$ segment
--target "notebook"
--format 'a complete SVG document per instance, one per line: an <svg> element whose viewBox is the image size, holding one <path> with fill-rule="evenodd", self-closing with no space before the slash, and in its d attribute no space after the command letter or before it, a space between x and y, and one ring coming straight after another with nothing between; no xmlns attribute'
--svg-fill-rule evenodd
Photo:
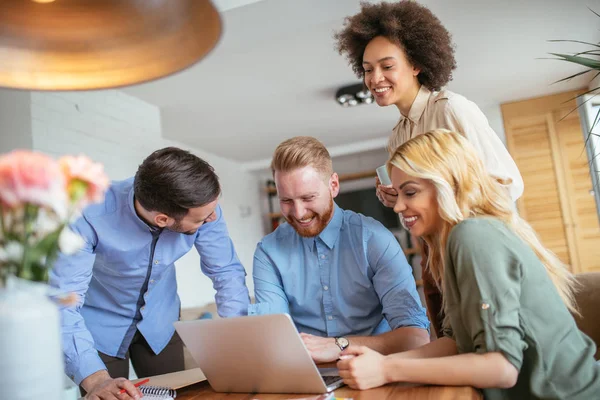
<svg viewBox="0 0 600 400"><path fill-rule="evenodd" d="M150 381L148 385L143 385L138 388L144 393L143 400L172 400L176 398L176 389L182 388L206 380L205 376L199 368L196 368L187 370L150 377ZM142 379L138 379L131 382L136 383Z"/></svg>
<svg viewBox="0 0 600 400"><path fill-rule="evenodd" d="M176 397L176 393L175 389L169 389L171 388L152 386L144 385L139 387L139 388L143 395L142 399L149 400L172 400Z"/></svg>
<svg viewBox="0 0 600 400"><path fill-rule="evenodd" d="M200 382L207 380L199 367L187 370L149 377L149 384L140 386L139 388L143 394L142 400L172 400L176 398L176 390ZM134 384L144 379L138 379L132 381ZM78 400L85 400L82 398Z"/></svg>
<svg viewBox="0 0 600 400"><path fill-rule="evenodd" d="M178 389L198 383L207 380L200 368L193 368L193 369L153 376L149 377L148 385L168 388L173 389ZM131 380L134 384L144 379Z"/></svg>

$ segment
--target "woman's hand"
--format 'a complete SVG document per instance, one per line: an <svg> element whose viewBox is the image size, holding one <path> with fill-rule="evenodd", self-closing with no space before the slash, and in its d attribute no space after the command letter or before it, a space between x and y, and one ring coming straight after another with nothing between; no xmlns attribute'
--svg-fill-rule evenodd
<svg viewBox="0 0 600 400"><path fill-rule="evenodd" d="M390 185L386 186L382 185L378 177L376 177L376 194L380 202L387 207L393 208L395 206L397 198L397 191Z"/></svg>
<svg viewBox="0 0 600 400"><path fill-rule="evenodd" d="M343 378L345 384L354 389L358 389L363 390L381 386L388 383L384 369L384 364L385 356L365 346L350 346L341 353L340 360L337 364L340 376Z"/></svg>

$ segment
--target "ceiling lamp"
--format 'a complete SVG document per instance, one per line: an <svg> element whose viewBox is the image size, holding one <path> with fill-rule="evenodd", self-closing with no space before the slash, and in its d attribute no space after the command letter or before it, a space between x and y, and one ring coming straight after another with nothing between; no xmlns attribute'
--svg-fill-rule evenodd
<svg viewBox="0 0 600 400"><path fill-rule="evenodd" d="M0 87L34 90L76 90L114 88L153 80L181 70L197 62L214 47L221 34L221 21L217 11L209 0L2 0L0 6Z"/></svg>
<svg viewBox="0 0 600 400"><path fill-rule="evenodd" d="M369 90L365 88L364 84L360 83L343 87L339 89L336 93L336 99L338 103L344 107L350 107L355 106L359 104L371 104L374 100L372 95Z"/></svg>

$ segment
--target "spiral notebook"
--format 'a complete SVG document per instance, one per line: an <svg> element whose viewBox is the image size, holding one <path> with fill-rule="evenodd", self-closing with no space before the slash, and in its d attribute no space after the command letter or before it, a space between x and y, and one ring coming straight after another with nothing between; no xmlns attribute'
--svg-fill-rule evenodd
<svg viewBox="0 0 600 400"><path fill-rule="evenodd" d="M176 390L164 387L152 386L148 386L144 385L139 387L139 388L143 395L142 399L149 400L171 400L175 399L176 395Z"/></svg>
<svg viewBox="0 0 600 400"><path fill-rule="evenodd" d="M150 381L148 385L139 386L145 396L141 399L150 400L171 400L176 398L176 390L206 380L205 376L199 368L196 368L188 370L150 377ZM139 382L141 380L134 380L133 383ZM154 391L153 391L146 388L154 388Z"/></svg>
<svg viewBox="0 0 600 400"><path fill-rule="evenodd" d="M149 377L149 385L143 385L139 387L144 395L143 400L172 400L176 398L176 390L206 380L205 376L199 368L196 368L188 370ZM136 383L143 379L138 379L131 382ZM78 400L85 400L82 398Z"/></svg>

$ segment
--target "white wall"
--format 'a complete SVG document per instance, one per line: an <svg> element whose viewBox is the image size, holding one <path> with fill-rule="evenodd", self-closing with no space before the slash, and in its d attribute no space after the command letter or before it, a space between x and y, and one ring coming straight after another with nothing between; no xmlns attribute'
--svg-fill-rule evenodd
<svg viewBox="0 0 600 400"><path fill-rule="evenodd" d="M500 104L496 104L481 109L483 113L484 113L488 120L490 126L496 133L504 144L506 147L506 138L503 119Z"/></svg>
<svg viewBox="0 0 600 400"><path fill-rule="evenodd" d="M254 247L263 235L260 212L259 193L260 188L256 176L242 171L238 163L162 138L160 113L159 108L117 90L91 92L45 93L36 92L30 93L32 148L56 157L66 154L85 154L94 160L103 163L110 178L114 180L121 179L134 175L138 166L146 156L156 149L168 146L177 146L191 151L211 164L219 176L223 190L221 203L231 236L239 256L248 273L247 281L252 294L251 270ZM200 272L199 255L193 250L176 264L179 290L183 308L200 306L215 300L212 282Z"/></svg>
<svg viewBox="0 0 600 400"><path fill-rule="evenodd" d="M0 89L0 153L4 153L16 149L32 149L32 144L31 122L30 111L30 97L29 92L3 89Z"/></svg>

